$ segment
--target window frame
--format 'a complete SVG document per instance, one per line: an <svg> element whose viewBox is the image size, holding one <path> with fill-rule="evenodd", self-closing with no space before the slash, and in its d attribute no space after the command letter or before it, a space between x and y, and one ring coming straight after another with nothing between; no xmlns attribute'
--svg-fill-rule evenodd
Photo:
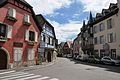
<svg viewBox="0 0 120 80"><path fill-rule="evenodd" d="M29 41L35 41L35 32L33 31L29 31Z"/></svg>
<svg viewBox="0 0 120 80"><path fill-rule="evenodd" d="M109 29L113 28L113 24L112 20L114 19L111 18L107 20L107 29Z"/></svg>

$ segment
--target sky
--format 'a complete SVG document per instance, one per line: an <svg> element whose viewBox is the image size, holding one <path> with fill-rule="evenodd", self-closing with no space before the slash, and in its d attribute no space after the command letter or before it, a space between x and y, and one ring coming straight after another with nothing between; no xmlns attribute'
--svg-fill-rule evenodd
<svg viewBox="0 0 120 80"><path fill-rule="evenodd" d="M36 14L42 14L54 28L55 30L56 38L58 39L59 43L62 42L69 41L73 41L77 36L80 32L80 28L82 27L83 21L84 20L86 20L86 23L89 18L89 15L90 11L92 12L93 16L94 17L96 13L101 13L101 12L103 8L107 9L109 7L110 3L117 3L117 0L26 0L33 8Z"/></svg>

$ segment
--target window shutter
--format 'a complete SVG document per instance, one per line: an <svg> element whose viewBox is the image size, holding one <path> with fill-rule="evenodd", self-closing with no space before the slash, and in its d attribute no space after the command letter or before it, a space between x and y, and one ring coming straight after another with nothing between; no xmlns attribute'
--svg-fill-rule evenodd
<svg viewBox="0 0 120 80"><path fill-rule="evenodd" d="M30 16L26 14L24 17L24 22L30 23Z"/></svg>
<svg viewBox="0 0 120 80"><path fill-rule="evenodd" d="M116 42L116 34L114 32L113 37L113 42Z"/></svg>
<svg viewBox="0 0 120 80"><path fill-rule="evenodd" d="M18 53L16 49L14 49L14 61L17 61L17 53Z"/></svg>
<svg viewBox="0 0 120 80"><path fill-rule="evenodd" d="M11 7L8 12L8 16L13 16L13 11Z"/></svg>
<svg viewBox="0 0 120 80"><path fill-rule="evenodd" d="M113 28L115 26L113 17L111 20L111 24Z"/></svg>
<svg viewBox="0 0 120 80"><path fill-rule="evenodd" d="M38 32L35 32L35 42L38 42Z"/></svg>
<svg viewBox="0 0 120 80"><path fill-rule="evenodd" d="M12 8L10 8L8 12L8 16L16 18L16 10Z"/></svg>
<svg viewBox="0 0 120 80"><path fill-rule="evenodd" d="M31 49L28 49L28 60L32 59L31 58Z"/></svg>
<svg viewBox="0 0 120 80"><path fill-rule="evenodd" d="M7 30L7 38L12 38L12 26L8 25Z"/></svg>
<svg viewBox="0 0 120 80"><path fill-rule="evenodd" d="M11 9L13 10L13 17L16 18L16 10L15 9Z"/></svg>
<svg viewBox="0 0 120 80"><path fill-rule="evenodd" d="M27 41L29 41L29 30L26 30L25 39Z"/></svg>
<svg viewBox="0 0 120 80"><path fill-rule="evenodd" d="M34 49L32 49L32 52L31 50L32 53L31 55L32 57L31 56L32 60L34 60L35 52L34 54Z"/></svg>

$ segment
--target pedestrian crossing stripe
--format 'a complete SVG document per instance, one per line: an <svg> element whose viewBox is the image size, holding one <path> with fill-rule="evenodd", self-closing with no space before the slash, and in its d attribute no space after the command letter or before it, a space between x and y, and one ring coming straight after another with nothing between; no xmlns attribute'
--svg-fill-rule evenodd
<svg viewBox="0 0 120 80"><path fill-rule="evenodd" d="M14 69L13 71L9 71L0 73L0 75L5 74L12 73L16 71Z"/></svg>
<svg viewBox="0 0 120 80"><path fill-rule="evenodd" d="M40 75L31 74L26 72L17 72L13 70L14 71L9 71L0 73L0 77L1 75L0 80L60 80L56 78L52 78L45 76L44 77Z"/></svg>
<svg viewBox="0 0 120 80"><path fill-rule="evenodd" d="M35 80L39 80L48 79L50 77L40 77L42 78L32 79Z"/></svg>

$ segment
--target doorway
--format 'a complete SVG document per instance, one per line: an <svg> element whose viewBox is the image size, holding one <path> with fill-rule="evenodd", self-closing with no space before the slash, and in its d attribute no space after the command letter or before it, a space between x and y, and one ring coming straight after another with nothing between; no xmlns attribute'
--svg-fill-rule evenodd
<svg viewBox="0 0 120 80"><path fill-rule="evenodd" d="M7 55L5 51L1 49L0 50L0 69L7 69Z"/></svg>
<svg viewBox="0 0 120 80"><path fill-rule="evenodd" d="M51 54L52 53L48 52L47 57L47 61L50 62L51 62Z"/></svg>

